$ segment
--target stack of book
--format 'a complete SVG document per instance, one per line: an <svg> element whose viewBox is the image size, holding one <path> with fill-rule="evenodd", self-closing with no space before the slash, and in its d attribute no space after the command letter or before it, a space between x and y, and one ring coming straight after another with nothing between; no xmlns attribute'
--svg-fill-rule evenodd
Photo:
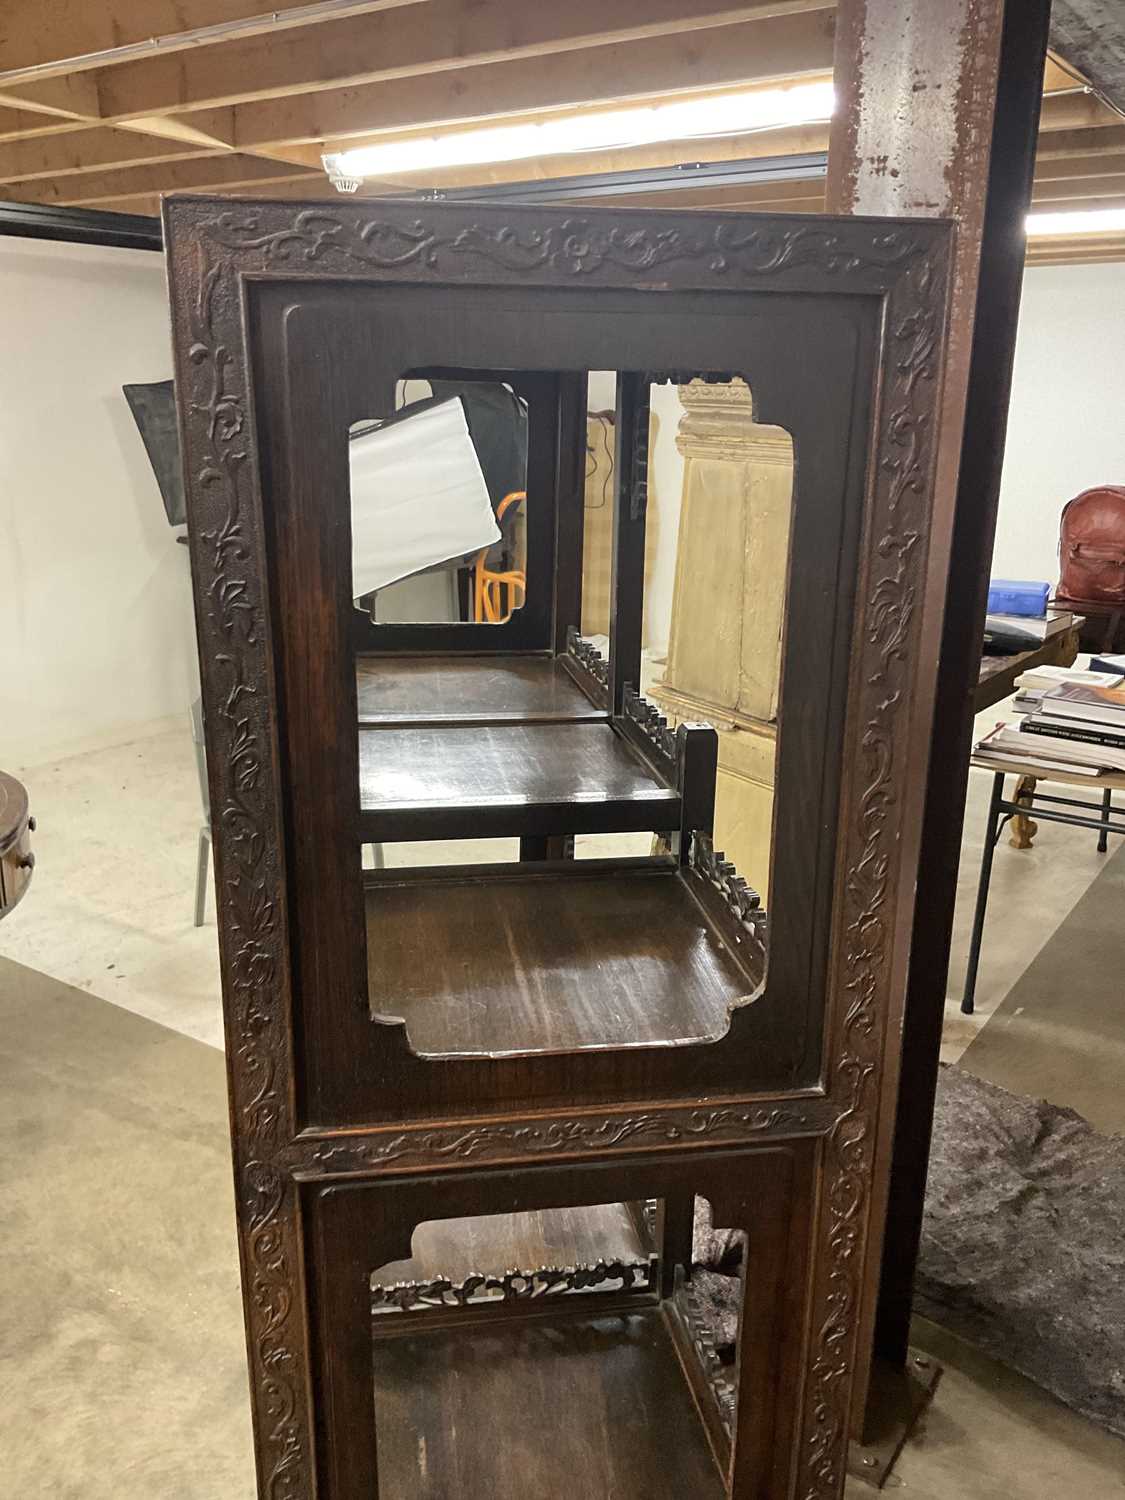
<svg viewBox="0 0 1125 1500"><path fill-rule="evenodd" d="M975 747L977 761L1019 763L1029 774L1059 772L1094 777L1108 773L1125 773L1125 687L1120 676L1105 673L1071 672L1066 680L1042 679L1027 681L1034 673L1025 674L1019 681L1020 695L1015 706L1024 715L1020 727L999 726Z"/></svg>

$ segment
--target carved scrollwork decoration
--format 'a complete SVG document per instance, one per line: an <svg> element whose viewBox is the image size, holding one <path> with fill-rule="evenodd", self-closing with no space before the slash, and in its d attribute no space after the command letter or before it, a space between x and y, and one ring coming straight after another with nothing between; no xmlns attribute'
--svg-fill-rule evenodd
<svg viewBox="0 0 1125 1500"><path fill-rule="evenodd" d="M822 1233L823 1265L816 1296L817 1325L809 1391L801 1500L824 1500L841 1492L846 1458L851 1378L870 1200L878 1090L886 1037L891 915L888 905L896 878L898 757L894 715L912 691L911 659L918 630L928 503L934 472L935 383L947 262L943 254L937 261L917 256L892 292L888 312L891 354L875 480L873 547L863 621L862 676L858 709L858 755L863 768L862 788L849 834L844 918L845 984L832 1018L833 1093L844 1106L827 1139L825 1211Z"/></svg>
<svg viewBox="0 0 1125 1500"><path fill-rule="evenodd" d="M372 1172L397 1166L434 1165L451 1161L497 1161L620 1150L634 1143L656 1146L677 1146L706 1141L736 1143L773 1135L796 1135L827 1127L835 1117L835 1107L819 1099L680 1110L675 1109L600 1117L473 1124L459 1129L383 1131L364 1136L298 1139L284 1155L288 1167L304 1179Z"/></svg>
<svg viewBox="0 0 1125 1500"><path fill-rule="evenodd" d="M221 211L200 226L216 244L228 250L259 254L266 264L296 270L339 259L375 269L394 269L414 264L435 271L458 261L479 260L515 273L541 271L582 279L610 269L635 275L684 262L700 262L710 276L725 277L728 273L755 276L804 270L834 276L866 271L889 272L910 262L918 251L912 235L896 229L878 237L848 235L837 226L827 229L809 223L761 223L750 229L729 219L698 227L641 225L627 220L613 226L571 214L543 228L483 221L446 229L439 218L418 216L403 223L388 216L326 207L300 209L283 227L270 228L275 213L241 208Z"/></svg>
<svg viewBox="0 0 1125 1500"><path fill-rule="evenodd" d="M479 1162L514 1162L828 1132L822 1249L826 1267L814 1290L815 1348L807 1401L800 1500L835 1497L841 1480L888 988L889 910L896 884L895 789L902 779L890 719L911 689L933 460L936 359L946 265L931 225L874 232L870 223L722 218L681 223L647 214L596 217L493 207L246 204L180 201L169 207L181 406L201 651L216 664L207 700L231 1096L243 1238L252 1379L256 1393L260 1490L272 1500L310 1500L315 1490L295 1178L364 1175ZM593 1114L301 1137L293 1113L296 1084L288 1040L289 960L268 616L263 599L266 575L241 296L244 274L419 281L435 270L480 282L565 285L784 287L885 295L889 349L879 415L872 527L858 664L858 729L848 744L865 773L843 859L845 980L828 1047L830 1097L699 1108L664 1106ZM766 927L760 903L709 845L697 839L691 859L745 925ZM607 659L576 634L567 645L576 667L607 691Z"/></svg>
<svg viewBox="0 0 1125 1500"><path fill-rule="evenodd" d="M714 1328L706 1313L696 1285L689 1277L677 1288L676 1302L697 1359L710 1387L715 1404L728 1438L733 1439L738 1398L737 1367L724 1364L717 1347Z"/></svg>
<svg viewBox="0 0 1125 1500"><path fill-rule="evenodd" d="M378 1316L470 1308L514 1302L544 1301L566 1296L604 1294L651 1294L657 1286L658 1259L654 1256L642 1261L611 1260L565 1267L541 1267L531 1271L512 1269L501 1275L475 1273L456 1283L442 1277L420 1282L372 1286L372 1311Z"/></svg>
<svg viewBox="0 0 1125 1500"><path fill-rule="evenodd" d="M765 943L768 936L768 914L761 904L759 894L738 873L733 863L727 860L722 852L714 849L713 841L709 835L696 831L692 836L690 855L690 867L710 882L723 898L737 922L761 943Z"/></svg>
<svg viewBox="0 0 1125 1500"><path fill-rule="evenodd" d="M213 820L222 834L216 841L216 880L221 907L227 1044L231 1060L232 1120L242 1213L251 1368L262 1434L258 1455L262 1492L273 1500L309 1500L311 1485L302 1331L293 1309L299 1257L295 1239L294 1183L274 1158L292 1133L285 1088L291 1068L286 1040L285 987L279 952L279 911L283 900L270 747L272 731L267 693L267 640L246 398L247 382L236 286L229 265L221 259L201 261L186 314L191 338L178 374L180 400L185 410L185 459L191 483L200 644L219 668L207 705L209 758L213 775Z"/></svg>
<svg viewBox="0 0 1125 1500"><path fill-rule="evenodd" d="M678 761L676 732L668 726L667 719L646 699L640 696L630 684L626 684L623 693L623 715L636 725L649 743L652 752L663 764L668 775L673 779L676 774Z"/></svg>
<svg viewBox="0 0 1125 1500"><path fill-rule="evenodd" d="M609 685L609 666L607 658L590 642L580 635L575 626L569 626L567 633L567 645L568 653L580 666L589 675L608 692Z"/></svg>

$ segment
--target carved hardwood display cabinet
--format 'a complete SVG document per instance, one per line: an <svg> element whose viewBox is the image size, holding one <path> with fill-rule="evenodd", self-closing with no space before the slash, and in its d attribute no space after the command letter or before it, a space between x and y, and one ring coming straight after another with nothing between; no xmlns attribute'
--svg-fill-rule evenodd
<svg viewBox="0 0 1125 1500"><path fill-rule="evenodd" d="M933 649L951 522L933 509L933 430L941 392L951 231L944 223L380 201L295 203L178 197L164 205L211 789L234 1158L259 1488L263 1500L502 1500L581 1495L593 1500L825 1500L842 1494L848 1436L868 1373L859 1294L884 1211L875 1146L889 1128L935 669ZM668 726L640 696L649 387L657 380L748 382L761 419L790 433L795 459L768 913L711 842L717 741L706 725ZM408 395L420 381L503 390L527 441L519 500L526 528L524 580L500 618L379 623L356 593L352 543L360 525L426 526L432 492L359 494L351 458L355 437L420 432ZM608 653L580 636L586 375L618 374Z"/></svg>

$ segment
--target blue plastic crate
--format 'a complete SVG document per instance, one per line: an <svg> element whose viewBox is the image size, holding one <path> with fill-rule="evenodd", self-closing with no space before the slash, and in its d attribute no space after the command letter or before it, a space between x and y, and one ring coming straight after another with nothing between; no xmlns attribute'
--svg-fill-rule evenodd
<svg viewBox="0 0 1125 1500"><path fill-rule="evenodd" d="M1005 614L1029 617L1044 617L1050 588L1047 582L1000 579L991 579L988 594L988 613L993 614Z"/></svg>

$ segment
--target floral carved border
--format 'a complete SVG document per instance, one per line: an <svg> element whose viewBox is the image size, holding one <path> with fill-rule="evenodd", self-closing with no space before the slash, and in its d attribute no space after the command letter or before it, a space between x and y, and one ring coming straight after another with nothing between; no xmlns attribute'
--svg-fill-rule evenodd
<svg viewBox="0 0 1125 1500"><path fill-rule="evenodd" d="M814 1354L803 1451L802 1500L827 1500L842 1484L848 1399L883 1036L894 869L893 791L901 754L890 737L890 714L908 690L932 461L930 443L944 292L945 235L937 226L732 216L684 217L612 211L580 217L548 210L356 203L316 207L182 198L166 204L182 434L200 651L212 665L205 688L232 1118L261 1495L269 1500L312 1500L315 1488L299 1210L294 1175L432 1169L481 1160L521 1160L692 1143L722 1144L831 1127ZM829 1045L834 1106L825 1101L646 1113L346 1135L314 1142L296 1137L285 895L266 578L242 302L244 276L426 279L452 273L466 282L626 286L645 284L865 292L888 296L890 344L873 501L875 531L862 627L858 755L867 775L849 843L845 935L846 993Z"/></svg>
<svg viewBox="0 0 1125 1500"><path fill-rule="evenodd" d="M914 689L913 663L921 631L921 601L935 468L935 441L949 275L947 244L913 262L889 291L884 376L868 517L867 570L845 754L861 769L845 835L840 954L829 1032L829 1091L843 1108L826 1139L822 1219L816 1244L813 1341L798 1493L800 1500L833 1500L844 1492L850 1403L881 1083L887 1040L892 930L898 885L896 816L904 782L906 748L895 726Z"/></svg>

